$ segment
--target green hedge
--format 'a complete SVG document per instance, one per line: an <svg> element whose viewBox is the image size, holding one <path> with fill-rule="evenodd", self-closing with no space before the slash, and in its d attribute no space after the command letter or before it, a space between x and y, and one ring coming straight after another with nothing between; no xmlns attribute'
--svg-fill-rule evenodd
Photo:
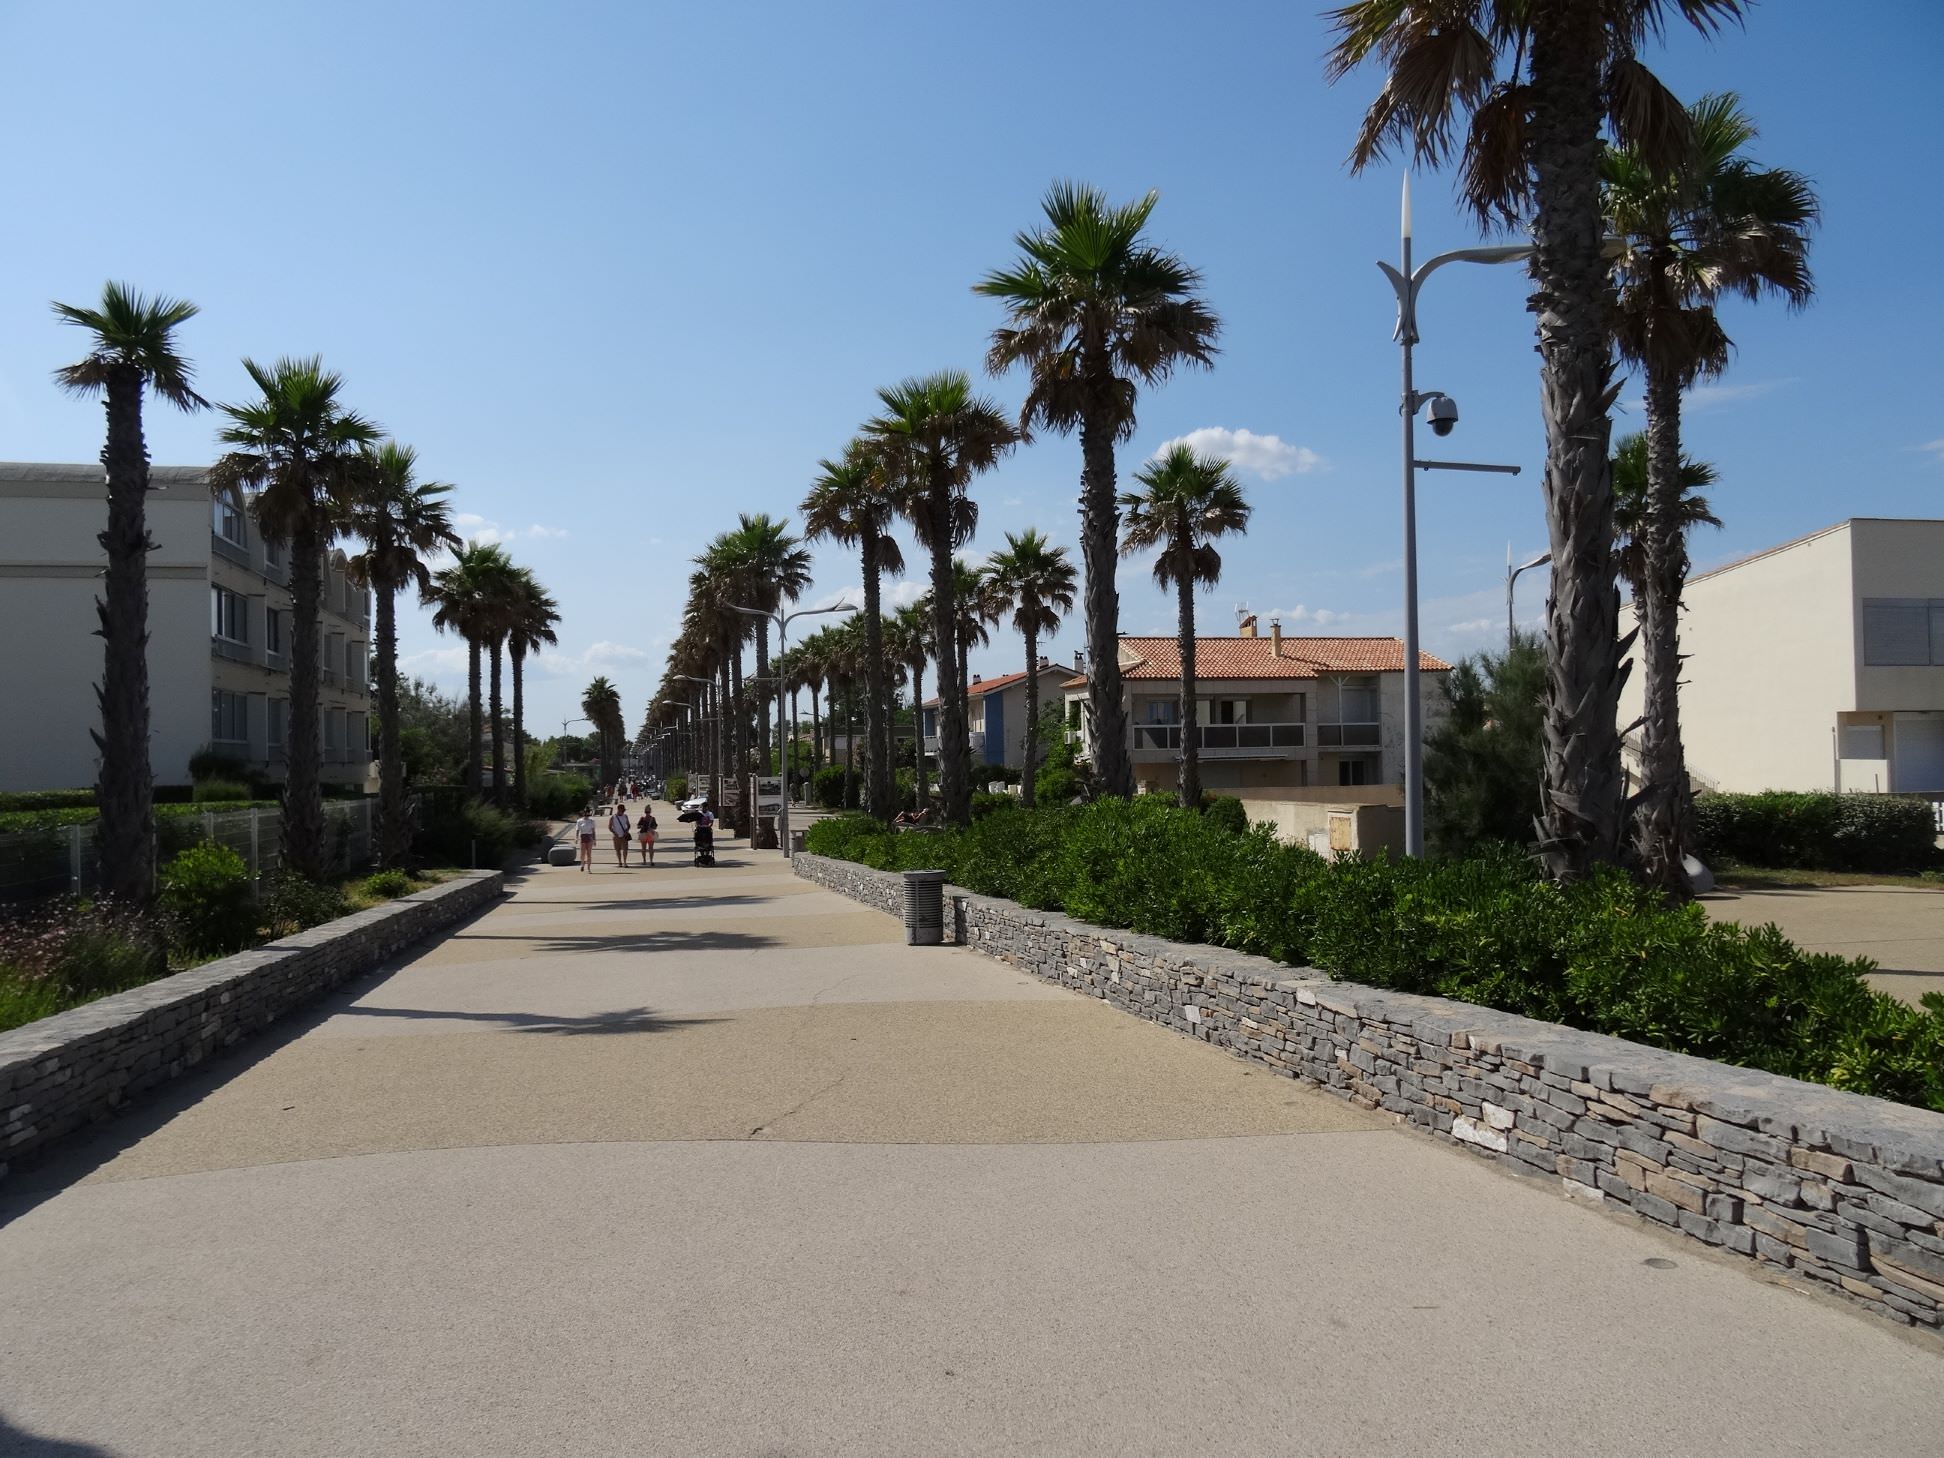
<svg viewBox="0 0 1944 1458"><path fill-rule="evenodd" d="M91 801L86 805L61 808L54 807L0 812L0 833L11 833L43 831L79 824L91 824L100 817ZM158 823L211 813L228 813L257 808L277 808L278 801L233 799L216 802L153 805L153 814Z"/></svg>
<svg viewBox="0 0 1944 1458"><path fill-rule="evenodd" d="M997 810L962 830L920 835L890 833L861 817L832 818L809 828L808 850L889 870L943 868L955 884L1087 921L1182 941L1216 944L1389 989L1447 997L1944 1111L1944 995L1930 994L1921 1010L1872 991L1863 980L1869 962L1802 952L1773 928L1710 922L1697 905L1672 906L1616 871L1567 888L1549 884L1521 856L1508 852L1461 860L1326 860L1305 849L1279 844L1265 827L1236 833L1208 815L1182 811L1159 796L1037 811Z"/></svg>
<svg viewBox="0 0 1944 1458"><path fill-rule="evenodd" d="M1929 800L1908 796L1767 791L1757 794L1705 794L1694 803L1694 840L1698 855L1758 866L1868 872L1920 871L1937 864L1935 813Z"/></svg>

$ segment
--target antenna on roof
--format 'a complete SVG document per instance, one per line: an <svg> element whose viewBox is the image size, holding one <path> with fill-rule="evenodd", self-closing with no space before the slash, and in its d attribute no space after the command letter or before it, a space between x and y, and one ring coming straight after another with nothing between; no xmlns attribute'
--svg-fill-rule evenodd
<svg viewBox="0 0 1944 1458"><path fill-rule="evenodd" d="M1238 601L1235 605L1234 610L1238 623L1250 616L1250 611L1246 602Z"/></svg>

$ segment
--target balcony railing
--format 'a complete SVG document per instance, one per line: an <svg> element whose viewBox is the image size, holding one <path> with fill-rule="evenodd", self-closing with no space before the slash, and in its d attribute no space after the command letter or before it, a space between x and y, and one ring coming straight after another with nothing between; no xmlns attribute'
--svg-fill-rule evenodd
<svg viewBox="0 0 1944 1458"><path fill-rule="evenodd" d="M247 567L251 565L251 556L247 545L234 542L219 533L212 532L212 547L216 554L240 565Z"/></svg>
<svg viewBox="0 0 1944 1458"><path fill-rule="evenodd" d="M249 643L225 638L212 634L211 641L212 656L236 662L250 663L255 661L255 655Z"/></svg>
<svg viewBox="0 0 1944 1458"><path fill-rule="evenodd" d="M1380 743L1380 724L1376 722L1347 722L1343 723L1326 723L1317 725L1317 744L1323 748L1377 748Z"/></svg>
<svg viewBox="0 0 1944 1458"><path fill-rule="evenodd" d="M1200 726L1199 747L1202 752L1227 753L1302 749L1306 743L1306 726L1301 722L1270 723L1208 724ZM1184 725L1176 724L1136 724L1131 727L1131 747L1137 751L1177 751L1181 750Z"/></svg>

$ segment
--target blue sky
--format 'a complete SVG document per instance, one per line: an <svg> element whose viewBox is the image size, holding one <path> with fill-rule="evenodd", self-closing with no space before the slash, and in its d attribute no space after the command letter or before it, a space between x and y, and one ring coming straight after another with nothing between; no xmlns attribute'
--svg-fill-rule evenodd
<svg viewBox="0 0 1944 1458"><path fill-rule="evenodd" d="M91 301L107 276L197 300L205 312L182 333L212 399L242 396L241 356L319 352L346 376L348 399L418 449L478 530L502 533L563 602L562 648L538 661L528 699L537 729L578 713L579 688L597 671L620 683L631 726L655 685L694 553L741 510L793 511L815 469L874 408L874 387L950 365L977 371L997 309L968 286L1012 251L1049 180L1078 177L1123 197L1160 189L1153 234L1199 267L1226 326L1219 364L1145 396L1123 475L1164 441L1198 431L1252 432L1240 464L1257 516L1200 607L1206 631L1232 631L1235 604L1282 614L1288 631L1396 632L1400 592L1393 305L1372 260L1396 253L1397 171L1350 177L1342 162L1376 76L1324 85L1321 6L1272 4L696 5L184 4L0 4L0 173L10 224L0 235L0 459L80 461L99 451L99 407L57 394L47 378L82 342L50 319L48 300ZM1764 129L1756 155L1812 175L1827 209L1814 254L1820 294L1808 312L1729 305L1734 368L1689 404L1689 449L1721 468L1715 503L1728 526L1694 544L1704 567L1852 515L1944 515L1944 392L1934 350L1944 307L1944 211L1935 182L1944 9L1932 0L1871 0L1869 27L1820 0L1774 0L1716 43L1680 33L1650 61L1681 96L1735 89ZM1523 477L1433 476L1421 502L1425 641L1450 656L1490 643L1500 630L1504 554L1542 549L1536 363L1521 277L1512 269L1449 269L1426 291L1418 381L1460 397L1465 415L1448 453L1527 466ZM981 553L1028 524L1074 544L1078 442L1049 436L979 483ZM1442 176L1416 183L1419 254L1475 241ZM464 655L414 608L402 614L406 666L459 686ZM216 421L152 411L149 440L158 464L208 461ZM1138 569L1122 574L1125 629L1171 632L1171 604ZM817 599L856 582L844 554L818 553ZM974 669L1007 672L1022 650L1002 633ZM1544 579L1527 576L1520 616L1537 615ZM1016 375L985 384L1008 407L1023 389Z"/></svg>

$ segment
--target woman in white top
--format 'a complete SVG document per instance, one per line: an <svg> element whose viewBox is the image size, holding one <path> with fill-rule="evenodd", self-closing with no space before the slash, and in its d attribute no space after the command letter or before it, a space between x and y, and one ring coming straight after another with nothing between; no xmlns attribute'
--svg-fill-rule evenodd
<svg viewBox="0 0 1944 1458"><path fill-rule="evenodd" d="M591 806L585 809L576 824L580 870L585 873L591 873L591 866L596 834L596 826Z"/></svg>
<svg viewBox="0 0 1944 1458"><path fill-rule="evenodd" d="M617 803L608 824L614 843L618 866L626 869L631 829L631 823L624 803Z"/></svg>

